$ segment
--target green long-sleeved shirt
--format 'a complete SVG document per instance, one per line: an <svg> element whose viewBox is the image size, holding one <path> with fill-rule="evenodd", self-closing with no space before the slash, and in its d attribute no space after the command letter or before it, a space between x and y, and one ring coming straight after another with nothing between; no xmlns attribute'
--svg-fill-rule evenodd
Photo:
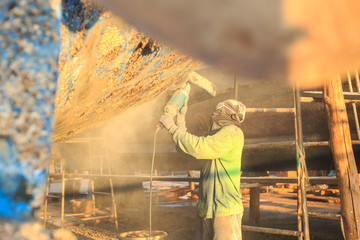
<svg viewBox="0 0 360 240"><path fill-rule="evenodd" d="M222 128L213 135L202 137L198 137L191 134L182 129L175 130L173 138L178 147L184 152L198 159L212 159L206 162L201 172L199 194L199 201L197 206L200 217L205 218L211 218L239 214L243 213L243 207L241 199L240 186L241 164L241 159L244 142L244 136L242 130L238 127L234 125L229 125Z"/></svg>

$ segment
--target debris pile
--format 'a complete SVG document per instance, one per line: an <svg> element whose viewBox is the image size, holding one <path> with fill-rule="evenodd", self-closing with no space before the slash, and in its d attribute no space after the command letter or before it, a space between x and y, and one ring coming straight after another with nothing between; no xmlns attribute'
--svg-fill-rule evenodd
<svg viewBox="0 0 360 240"><path fill-rule="evenodd" d="M43 228L40 224L36 223L16 224L18 223L0 223L0 233L1 239L22 240L77 240L73 233L68 230L62 229L57 229L51 232L51 231Z"/></svg>

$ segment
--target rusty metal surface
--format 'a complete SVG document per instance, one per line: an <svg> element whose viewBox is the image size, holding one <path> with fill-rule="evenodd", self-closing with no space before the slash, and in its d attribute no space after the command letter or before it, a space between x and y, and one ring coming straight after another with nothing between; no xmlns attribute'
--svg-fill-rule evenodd
<svg viewBox="0 0 360 240"><path fill-rule="evenodd" d="M56 99L54 142L68 138L82 131L98 125L120 113L130 108L153 99L170 87L187 80L190 73L199 66L200 62L168 47L163 44L148 37L118 18L96 6L83 1L75 9L73 5L63 5L64 15L69 17L62 21L61 31L62 43L59 65L59 86ZM78 18L84 20L83 24L75 25L79 22Z"/></svg>

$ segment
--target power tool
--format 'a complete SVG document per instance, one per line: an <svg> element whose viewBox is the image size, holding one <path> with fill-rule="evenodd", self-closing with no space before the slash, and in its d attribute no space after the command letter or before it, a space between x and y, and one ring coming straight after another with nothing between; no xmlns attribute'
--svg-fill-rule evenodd
<svg viewBox="0 0 360 240"><path fill-rule="evenodd" d="M210 95L215 96L216 94L216 88L214 84L207 79L203 77L195 72L193 72L189 74L189 80L182 85L181 87L176 90L170 99L167 103L164 108L164 113L168 114L174 118L184 105L186 103L185 102L189 96L190 90L191 90L191 86L189 82L191 82L195 84L208 92ZM156 126L161 127L162 127L162 124Z"/></svg>
<svg viewBox="0 0 360 240"><path fill-rule="evenodd" d="M183 86L176 90L170 99L167 103L164 108L164 112L167 114L171 115L174 118L184 105L186 100L189 96L190 91L191 87L189 83L187 81Z"/></svg>

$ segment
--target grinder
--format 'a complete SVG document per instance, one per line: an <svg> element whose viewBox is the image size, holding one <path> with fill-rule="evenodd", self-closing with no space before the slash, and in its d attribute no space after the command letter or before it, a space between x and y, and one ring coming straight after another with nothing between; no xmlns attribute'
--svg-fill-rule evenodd
<svg viewBox="0 0 360 240"><path fill-rule="evenodd" d="M185 103L185 101L189 96L190 91L191 87L189 83L187 81L184 85L175 91L171 98L165 106L164 108L164 112L172 116L174 118L184 105Z"/></svg>
<svg viewBox="0 0 360 240"><path fill-rule="evenodd" d="M191 87L189 82L186 82L179 88L175 91L171 98L167 103L164 108L165 113L171 115L169 116L175 117L184 105L185 102L189 95ZM214 96L216 95L216 86L211 82L207 79L195 72L193 72L189 74L189 78L188 80L206 91L211 95ZM156 126L158 126L158 127L163 125L161 124Z"/></svg>

